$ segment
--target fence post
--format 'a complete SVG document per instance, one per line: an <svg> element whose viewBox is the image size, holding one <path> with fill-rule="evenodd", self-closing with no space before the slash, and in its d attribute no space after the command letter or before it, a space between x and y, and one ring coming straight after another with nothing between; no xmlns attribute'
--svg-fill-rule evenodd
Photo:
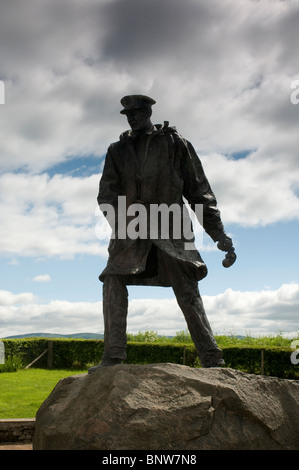
<svg viewBox="0 0 299 470"><path fill-rule="evenodd" d="M262 349L261 352L261 375L264 375L264 349Z"/></svg>
<svg viewBox="0 0 299 470"><path fill-rule="evenodd" d="M47 365L48 369L52 369L53 367L53 342L52 340L48 340L48 350L47 361Z"/></svg>
<svg viewBox="0 0 299 470"><path fill-rule="evenodd" d="M184 346L183 351L183 365L186 365L186 346Z"/></svg>

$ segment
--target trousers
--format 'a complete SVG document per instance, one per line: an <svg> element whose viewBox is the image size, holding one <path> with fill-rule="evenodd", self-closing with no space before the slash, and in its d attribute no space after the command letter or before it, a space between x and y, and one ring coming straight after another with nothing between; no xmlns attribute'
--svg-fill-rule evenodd
<svg viewBox="0 0 299 470"><path fill-rule="evenodd" d="M188 274L188 266L183 265L175 259L160 250L159 255L159 263L164 265L164 269L167 275L179 306L184 316L192 339L196 348L197 353L203 367L207 367L222 359L222 352L217 345L204 309L203 302L198 289L198 282L193 280ZM126 355L127 335L126 337L128 306L128 292L124 275L106 275L104 279L103 288L104 343L104 352L102 360L116 359L125 360Z"/></svg>

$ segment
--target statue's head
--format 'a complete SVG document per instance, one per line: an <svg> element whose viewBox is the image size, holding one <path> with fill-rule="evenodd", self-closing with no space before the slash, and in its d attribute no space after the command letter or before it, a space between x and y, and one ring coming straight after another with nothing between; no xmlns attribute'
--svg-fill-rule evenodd
<svg viewBox="0 0 299 470"><path fill-rule="evenodd" d="M133 131L140 131L150 126L151 122L150 118L152 113L152 105L156 103L156 101L149 97L142 95L129 95L121 98L121 103L124 108L119 112L122 114L126 114L128 122Z"/></svg>

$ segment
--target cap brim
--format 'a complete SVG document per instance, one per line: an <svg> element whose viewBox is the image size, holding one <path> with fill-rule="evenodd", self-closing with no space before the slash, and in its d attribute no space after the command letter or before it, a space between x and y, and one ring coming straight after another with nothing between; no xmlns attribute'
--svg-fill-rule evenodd
<svg viewBox="0 0 299 470"><path fill-rule="evenodd" d="M120 114L126 114L131 111L136 110L144 109L148 109L150 107L144 106L140 106L138 107L133 107L129 109L124 109L120 111Z"/></svg>

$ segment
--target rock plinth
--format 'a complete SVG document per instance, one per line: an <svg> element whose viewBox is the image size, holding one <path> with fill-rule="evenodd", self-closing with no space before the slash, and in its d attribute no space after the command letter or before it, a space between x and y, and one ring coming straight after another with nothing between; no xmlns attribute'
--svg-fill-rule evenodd
<svg viewBox="0 0 299 470"><path fill-rule="evenodd" d="M61 380L37 412L33 449L40 450L229 450L247 449L256 450L299 449L299 381L252 375L226 368L196 369L181 365L167 364L136 365L124 364L100 369L93 374L74 375Z"/></svg>

